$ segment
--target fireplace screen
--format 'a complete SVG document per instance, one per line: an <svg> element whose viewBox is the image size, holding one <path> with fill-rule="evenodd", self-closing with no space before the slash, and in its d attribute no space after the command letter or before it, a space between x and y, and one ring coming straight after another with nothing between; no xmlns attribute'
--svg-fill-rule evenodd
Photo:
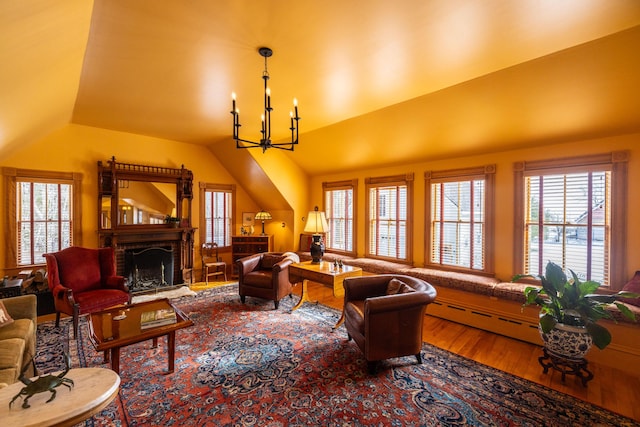
<svg viewBox="0 0 640 427"><path fill-rule="evenodd" d="M125 275L128 279L129 287L132 292L143 292L173 285L174 257L172 248L155 247L139 250L125 250Z"/></svg>

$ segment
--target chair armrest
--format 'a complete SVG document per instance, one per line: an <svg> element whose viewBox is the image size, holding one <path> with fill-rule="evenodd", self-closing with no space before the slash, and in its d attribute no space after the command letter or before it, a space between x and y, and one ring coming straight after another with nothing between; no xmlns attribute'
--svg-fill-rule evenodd
<svg viewBox="0 0 640 427"><path fill-rule="evenodd" d="M261 252L257 254L251 255L237 260L236 264L238 267L238 272L240 277L241 277L250 272L255 270L258 266L260 262L262 256Z"/></svg>
<svg viewBox="0 0 640 427"><path fill-rule="evenodd" d="M124 292L129 292L129 290L126 284L126 278L122 276L112 276L107 278L105 282L105 286L106 288L122 290Z"/></svg>
<svg viewBox="0 0 640 427"><path fill-rule="evenodd" d="M10 316L14 319L31 319L36 325L37 319L37 300L36 295L32 294L25 295L7 298L3 299L2 301Z"/></svg>
<svg viewBox="0 0 640 427"><path fill-rule="evenodd" d="M73 290L61 284L58 284L51 289L54 301L61 300L66 302L71 308L75 303L73 296Z"/></svg>
<svg viewBox="0 0 640 427"><path fill-rule="evenodd" d="M344 280L343 284L345 291L345 302L352 301L364 300L371 297L376 297L385 295L389 279L381 276L363 276L361 277L351 277Z"/></svg>
<svg viewBox="0 0 640 427"><path fill-rule="evenodd" d="M289 266L294 262L291 258L286 258L281 261L275 264L274 265L272 269L272 273L279 274L280 272L287 271Z"/></svg>
<svg viewBox="0 0 640 427"><path fill-rule="evenodd" d="M435 297L425 292L411 292L407 293L391 295L369 298L365 300L365 316L368 314L374 314L386 312L406 310L411 308L429 304L435 299Z"/></svg>

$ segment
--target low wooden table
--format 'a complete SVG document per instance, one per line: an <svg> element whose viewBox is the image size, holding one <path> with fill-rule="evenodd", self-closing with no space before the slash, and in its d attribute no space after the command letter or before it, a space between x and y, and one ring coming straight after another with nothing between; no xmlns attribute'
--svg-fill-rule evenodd
<svg viewBox="0 0 640 427"><path fill-rule="evenodd" d="M9 402L25 385L21 382L15 383L7 387L0 389L0 423L3 427L72 426L98 413L114 400L118 393L120 384L120 377L112 370L100 368L79 368L70 370L65 377L74 380L74 386L70 389L64 386L56 388L57 395L53 401L46 403L52 394L48 392L38 393L29 398L30 408L22 408L23 396L15 400L9 409Z"/></svg>
<svg viewBox="0 0 640 427"><path fill-rule="evenodd" d="M172 373L174 369L175 349L175 331L192 326L193 322L182 312L171 304L167 298L162 300L151 301L114 308L90 314L90 337L97 351L105 351L105 361L111 360L112 369L119 374L120 367L120 348L147 340L153 340L153 347L157 346L158 337L167 336L168 358L168 373ZM175 309L177 321L171 324L144 329L141 328L141 313L160 309ZM117 321L124 313L125 317Z"/></svg>
<svg viewBox="0 0 640 427"><path fill-rule="evenodd" d="M340 268L334 268L333 263L320 261L322 262L314 264L310 261L302 262L289 265L289 279L291 283L297 283L302 282L302 288L300 301L292 308L292 312L299 308L305 302L310 301L308 295L308 281L316 282L329 287L333 289L333 295L337 297L344 296L344 291L343 282L345 278L361 276L363 270L359 267L344 265ZM344 311L333 329L336 330L344 321Z"/></svg>

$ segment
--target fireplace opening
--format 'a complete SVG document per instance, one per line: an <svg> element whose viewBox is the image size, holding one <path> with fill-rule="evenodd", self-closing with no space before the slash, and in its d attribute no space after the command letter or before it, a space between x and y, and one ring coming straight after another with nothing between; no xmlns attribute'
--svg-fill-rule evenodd
<svg viewBox="0 0 640 427"><path fill-rule="evenodd" d="M174 264L174 254L171 247L152 247L144 249L127 249L124 254L125 256L124 275L128 280L129 287L132 293L137 293L158 290L156 289L173 286Z"/></svg>

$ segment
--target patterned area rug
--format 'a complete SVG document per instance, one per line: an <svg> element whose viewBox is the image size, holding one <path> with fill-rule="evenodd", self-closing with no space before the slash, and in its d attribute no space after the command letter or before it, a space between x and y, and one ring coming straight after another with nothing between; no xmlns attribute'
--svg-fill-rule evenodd
<svg viewBox="0 0 640 427"><path fill-rule="evenodd" d="M332 333L331 326L337 321L339 312L321 305L306 304L291 315L288 311L296 299L285 298L276 312L271 302L248 298L246 306L240 303L235 284L200 292L196 297L178 298L175 303L191 317L195 326L176 332L176 372L166 375L167 358L164 338L155 350L146 342L121 349L121 388L119 396L107 409L84 424L88 426L363 426L544 426L638 425L632 421L571 397L425 344L423 350L423 365L416 365L414 356L384 361L375 376L371 376L357 346L347 341L344 327ZM65 319L58 329L50 322L38 326L38 366L43 373L62 368L62 350L71 351L74 367L107 366L88 340L88 323L82 320L77 342L72 339L71 322ZM66 390L58 393L58 399L65 399Z"/></svg>

